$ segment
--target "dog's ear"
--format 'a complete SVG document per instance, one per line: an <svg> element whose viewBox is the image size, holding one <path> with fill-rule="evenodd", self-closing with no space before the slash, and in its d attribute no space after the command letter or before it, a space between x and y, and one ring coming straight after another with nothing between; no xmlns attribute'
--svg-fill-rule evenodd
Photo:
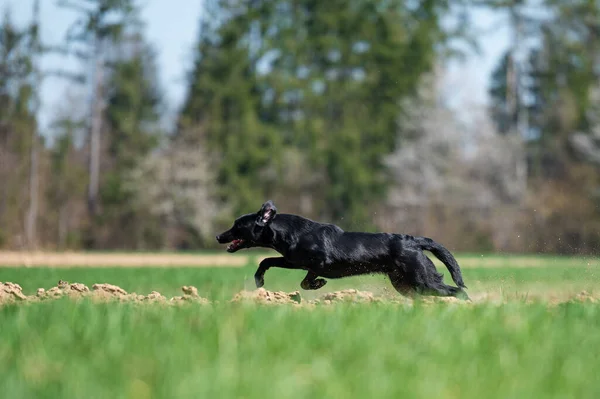
<svg viewBox="0 0 600 399"><path fill-rule="evenodd" d="M257 214L256 224L262 227L264 226L275 218L277 210L274 204L271 200L266 201L260 209Z"/></svg>

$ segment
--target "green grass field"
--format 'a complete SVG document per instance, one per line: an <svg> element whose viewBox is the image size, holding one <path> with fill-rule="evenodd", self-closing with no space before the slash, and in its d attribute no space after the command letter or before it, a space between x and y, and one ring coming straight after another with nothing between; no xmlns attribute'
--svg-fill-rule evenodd
<svg viewBox="0 0 600 399"><path fill-rule="evenodd" d="M474 304L415 304L411 306L382 303L306 307L245 305L226 302L242 289L253 289L253 267L231 268L104 268L98 269L0 268L0 281L18 282L29 295L39 287L50 288L60 279L88 284L105 282L118 285L130 292L148 293L154 289L168 296L178 295L181 285L196 285L201 295L220 302L213 305L189 305L174 307L152 305L79 303L66 299L37 304L0 306L0 389L4 398L393 398L600 398L599 361L596 348L600 347L600 304L571 302L553 305L554 300L568 298L584 290L598 298L599 267L550 261L548 267L469 267L463 271ZM356 288L392 297L389 284L383 277L364 277L330 281L323 291ZM303 272L273 269L266 274L266 290L298 291ZM312 299L323 293L301 291L303 298Z"/></svg>

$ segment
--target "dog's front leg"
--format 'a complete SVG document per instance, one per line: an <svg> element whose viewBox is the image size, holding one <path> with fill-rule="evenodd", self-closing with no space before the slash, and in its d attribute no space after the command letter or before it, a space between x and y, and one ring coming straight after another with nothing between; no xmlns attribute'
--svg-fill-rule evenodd
<svg viewBox="0 0 600 399"><path fill-rule="evenodd" d="M297 269L298 267L290 263L283 257L273 257L271 258L266 258L261 261L257 270L254 276L257 288L260 288L264 286L264 275L267 270L272 267L277 267L291 269Z"/></svg>

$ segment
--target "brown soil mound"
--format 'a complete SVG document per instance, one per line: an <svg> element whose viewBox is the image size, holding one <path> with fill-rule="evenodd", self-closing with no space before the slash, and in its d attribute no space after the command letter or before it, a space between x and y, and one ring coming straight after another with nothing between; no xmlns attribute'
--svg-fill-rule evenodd
<svg viewBox="0 0 600 399"><path fill-rule="evenodd" d="M263 304L301 304L301 297L299 291L291 292L293 293L277 292L266 291L263 287L253 291L242 291L235 295L231 301L232 302L251 302Z"/></svg>
<svg viewBox="0 0 600 399"><path fill-rule="evenodd" d="M211 302L207 299L202 297L198 294L198 289L193 286L184 286L181 288L184 295L182 296L177 296L170 299L170 302L177 303L189 302L193 302L203 304L208 304Z"/></svg>
<svg viewBox="0 0 600 399"><path fill-rule="evenodd" d="M143 295L138 296L136 293L128 294L125 290L120 287L110 284L102 283L100 284L94 284L92 287L92 292L90 296L95 300L103 302L116 300L121 302L132 301L139 301L143 299Z"/></svg>
<svg viewBox="0 0 600 399"><path fill-rule="evenodd" d="M0 304L12 303L20 301L26 302L30 302L52 300L64 297L75 299L88 298L95 301L102 302L117 301L124 302L177 304L189 302L204 304L211 303L208 299L199 296L197 288L192 286L186 286L182 287L183 295L174 297L169 299L158 292L154 291L147 295L142 295L134 293L130 294L120 287L109 284L94 284L91 291L86 285L79 283L70 283L60 280L56 286L49 289L39 288L35 296L28 296L23 293L20 285L12 283L0 283Z"/></svg>
<svg viewBox="0 0 600 399"><path fill-rule="evenodd" d="M16 303L27 303L54 300L61 298L67 298L75 300L86 298L96 302L124 302L140 304L152 304L179 305L190 303L204 305L213 303L207 299L200 296L196 287L190 286L181 287L182 295L168 298L158 292L154 291L147 295L129 293L120 287L105 283L93 284L91 289L86 285L79 283L71 283L60 280L57 285L48 289L39 288L35 295L28 296L24 294L22 288L19 284L8 282L0 283L0 305ZM303 308L313 308L320 305L330 305L338 303L383 303L405 305L410 306L414 303L422 303L428 305L443 304L472 305L478 303L505 303L506 299L498 298L488 295L481 295L474 297L470 302L451 297L419 297L414 300L396 295L388 296L381 296L375 295L371 292L352 289L324 293L316 299L310 300L303 299L299 291L290 292L270 291L261 288L253 291L240 291L229 301L235 303L251 303L271 305L292 305ZM599 304L600 300L600 294L583 291L575 295L564 296L547 301L549 305L557 305L571 302Z"/></svg>
<svg viewBox="0 0 600 399"><path fill-rule="evenodd" d="M235 295L230 302L246 302L264 304L289 304L296 305L300 304L305 305L312 306L320 304L327 305L335 303L365 303L382 302L381 298L375 297L373 293L351 289L327 293L316 299L307 301L303 301L299 291L290 292L290 293L278 291L279 292L268 291L263 288L252 291L242 291Z"/></svg>
<svg viewBox="0 0 600 399"><path fill-rule="evenodd" d="M600 302L598 297L591 294L586 291L582 291L571 299L571 301L576 302L585 302L596 303Z"/></svg>
<svg viewBox="0 0 600 399"><path fill-rule="evenodd" d="M21 285L9 282L4 283L0 282L0 304L11 303L27 300L27 296L22 293Z"/></svg>
<svg viewBox="0 0 600 399"><path fill-rule="evenodd" d="M380 302L383 300L374 296L372 292L361 291L354 289L348 289L324 294L319 299L315 300L315 303L327 304L331 304L336 302L355 303L376 302Z"/></svg>
<svg viewBox="0 0 600 399"><path fill-rule="evenodd" d="M166 297L157 291L152 291L149 295L144 295L133 293L129 293L117 286L109 284L94 284L92 288L91 297L96 300L103 301L110 301L115 300L123 302L150 303L180 304L182 303L191 302L203 304L208 304L211 302L207 299L199 296L197 288L192 286L185 286L181 288L184 295L171 298Z"/></svg>
<svg viewBox="0 0 600 399"><path fill-rule="evenodd" d="M455 304L460 304L462 305L471 303L471 302L463 300L453 297L424 297L419 299L426 304L444 303Z"/></svg>
<svg viewBox="0 0 600 399"><path fill-rule="evenodd" d="M88 287L83 284L79 283L75 283L71 284L62 280L58 281L58 285L47 290L40 288L37 291L36 297L41 300L56 299L61 297L66 296L74 298L80 298L87 295L90 291ZM35 299L32 296L31 300Z"/></svg>

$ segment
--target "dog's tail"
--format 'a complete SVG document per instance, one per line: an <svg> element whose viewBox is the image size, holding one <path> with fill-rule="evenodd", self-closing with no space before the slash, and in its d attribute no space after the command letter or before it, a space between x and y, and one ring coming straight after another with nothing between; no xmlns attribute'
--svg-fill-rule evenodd
<svg viewBox="0 0 600 399"><path fill-rule="evenodd" d="M416 242L420 246L422 250L427 250L431 252L441 261L442 261L449 271L454 282L461 288L467 288L463 281L461 270L454 256L442 245L429 238L423 237L415 237Z"/></svg>

